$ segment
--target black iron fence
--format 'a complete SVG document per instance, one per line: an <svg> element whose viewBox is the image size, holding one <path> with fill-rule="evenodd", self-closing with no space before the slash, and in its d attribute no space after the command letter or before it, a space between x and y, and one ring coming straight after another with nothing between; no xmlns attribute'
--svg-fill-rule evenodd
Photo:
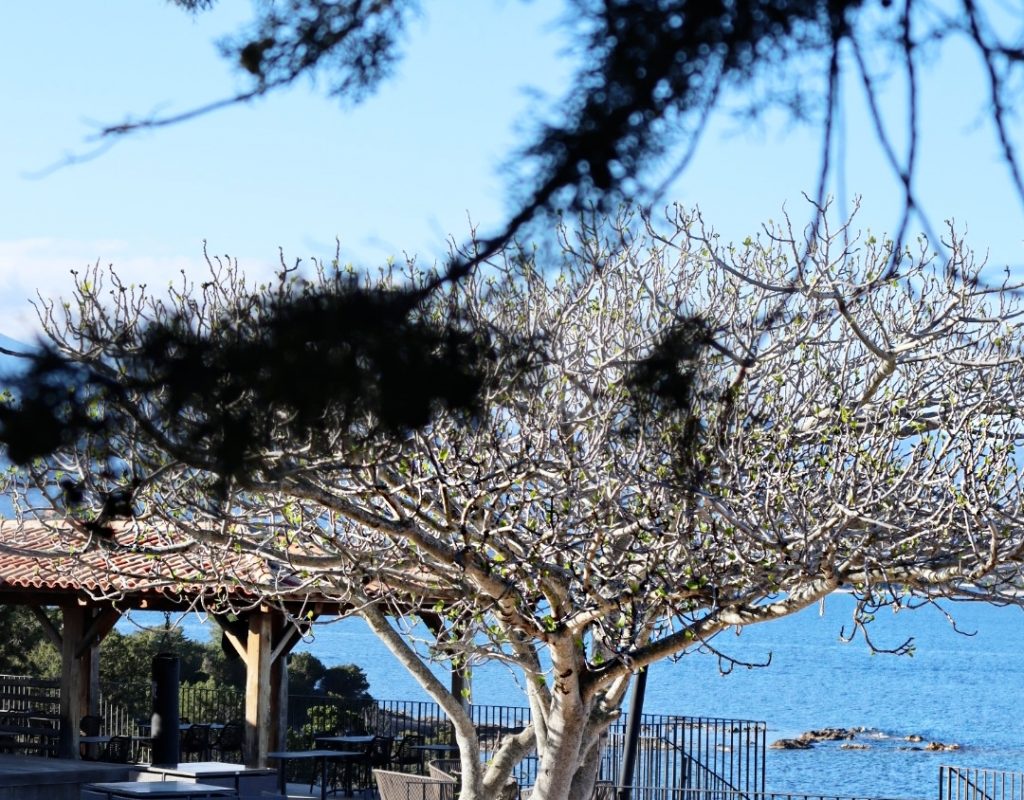
<svg viewBox="0 0 1024 800"><path fill-rule="evenodd" d="M765 784L766 723L756 721L645 714L642 718L633 782L636 787L657 787L663 795L643 795L648 800L678 800L687 791L686 800L720 800L763 795ZM292 695L289 699L289 747L308 747L317 733L355 730L396 737L411 734L421 736L426 744L454 742L454 729L438 704L426 701L380 700L358 709L340 698ZM244 718L244 696L242 691L184 684L180 690L179 714L195 722L224 722ZM503 736L521 731L530 724L530 710L520 706L470 705L470 709L486 758L497 746ZM104 732L110 735L133 735L150 720L138 708L148 708L148 682L132 690L133 702L130 709L118 700L128 687L102 693L100 712L105 721ZM0 697L7 708L59 708L59 684L52 681L0 675ZM600 779L606 787L618 781L629 716L625 714L606 733L601 752ZM1012 782L1003 781L1004 792L966 794L967 782L956 783L950 776L948 786L960 788L939 800L1024 800L1024 793L1009 793ZM534 784L538 760L531 754L518 765L515 776L521 787ZM975 771L973 786L990 786L994 780L984 771ZM772 796L765 800L784 800L784 795Z"/></svg>
<svg viewBox="0 0 1024 800"><path fill-rule="evenodd" d="M704 792L720 791L724 792L763 793L765 788L766 726L765 722L702 717L681 717L645 714L641 723L638 753L632 779L633 785L660 786ZM623 759L628 714L611 727L602 756L600 780L613 784L621 779L618 771Z"/></svg>
<svg viewBox="0 0 1024 800"><path fill-rule="evenodd" d="M941 766L939 774L939 800L1024 800L1024 773L1009 771L978 768L967 768L952 766Z"/></svg>
<svg viewBox="0 0 1024 800"><path fill-rule="evenodd" d="M217 722L240 721L244 719L244 692L231 689L216 689L188 684L181 686L179 702L179 716L194 722Z"/></svg>
<svg viewBox="0 0 1024 800"><path fill-rule="evenodd" d="M667 787L652 785L638 785L630 787L599 782L592 796L592 800L894 800L890 798L852 795L839 795L775 792L754 792L717 790L706 790L678 787Z"/></svg>
<svg viewBox="0 0 1024 800"><path fill-rule="evenodd" d="M15 712L39 711L45 713L59 713L60 695L60 681L56 679L45 679L22 676L0 675L0 708Z"/></svg>
<svg viewBox="0 0 1024 800"><path fill-rule="evenodd" d="M702 792L720 791L725 792L764 793L765 785L766 724L758 721L644 714L633 778L633 784L676 788ZM421 735L426 743L453 741L453 728L436 702L381 700L357 714L343 708L332 708L332 698L292 698L289 702L289 730L304 729L307 738L315 731L357 729L388 736ZM473 705L468 708L476 726L486 758L504 735L519 732L530 723L530 710L524 707L493 705ZM629 715L624 715L610 727L602 747L600 777L604 782L618 781ZM515 777L521 786L530 786L536 781L537 757L531 754L516 767Z"/></svg>

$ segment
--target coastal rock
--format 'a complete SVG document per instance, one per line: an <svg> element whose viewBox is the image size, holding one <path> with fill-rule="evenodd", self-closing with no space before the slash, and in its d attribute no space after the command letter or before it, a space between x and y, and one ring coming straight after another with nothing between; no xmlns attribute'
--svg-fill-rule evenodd
<svg viewBox="0 0 1024 800"><path fill-rule="evenodd" d="M783 738L773 742L768 746L772 749L797 750L804 750L809 749L813 746L811 742L803 738L793 739L787 739Z"/></svg>
<svg viewBox="0 0 1024 800"><path fill-rule="evenodd" d="M855 729L827 727L829 728L816 729L804 732L798 738L803 741L808 742L828 741L849 740L854 738L856 734Z"/></svg>
<svg viewBox="0 0 1024 800"><path fill-rule="evenodd" d="M870 745L862 743L845 742L840 745L840 749L849 750L866 750L871 749Z"/></svg>
<svg viewBox="0 0 1024 800"><path fill-rule="evenodd" d="M935 741L929 743L923 748L925 751L936 752L940 752L955 751L960 749L960 745L955 743L949 743L933 742Z"/></svg>
<svg viewBox="0 0 1024 800"><path fill-rule="evenodd" d="M918 743L923 741L923 737L918 734L910 734L905 737L905 741L911 742Z"/></svg>

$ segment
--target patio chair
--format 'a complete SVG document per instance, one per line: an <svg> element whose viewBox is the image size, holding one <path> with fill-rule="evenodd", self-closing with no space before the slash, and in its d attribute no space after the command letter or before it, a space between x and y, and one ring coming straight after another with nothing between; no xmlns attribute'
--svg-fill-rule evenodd
<svg viewBox="0 0 1024 800"><path fill-rule="evenodd" d="M91 737L100 736L104 722L103 717L96 715L84 715L79 722L79 728L81 735ZM80 746L80 758L83 760L96 760L98 752L96 745L90 745L82 743Z"/></svg>
<svg viewBox="0 0 1024 800"><path fill-rule="evenodd" d="M427 766L430 777L436 780L442 780L449 779L458 781L461 768L461 761L457 759L436 759L428 762Z"/></svg>
<svg viewBox="0 0 1024 800"><path fill-rule="evenodd" d="M365 753L355 765L359 771L359 782L368 787L372 784L372 772L377 769L386 770L391 769L394 738L389 736L375 736L372 741L367 747Z"/></svg>
<svg viewBox="0 0 1024 800"><path fill-rule="evenodd" d="M217 755L218 759L223 761L226 753L232 754L237 753L240 761L242 751L244 732L244 728L242 723L238 721L230 721L225 723L213 745L213 749Z"/></svg>
<svg viewBox="0 0 1024 800"><path fill-rule="evenodd" d="M424 744L424 737L419 734L406 734L396 739L396 748L391 761L393 767L399 768L412 766L417 768L417 772L422 772L423 764L423 753L413 748Z"/></svg>
<svg viewBox="0 0 1024 800"><path fill-rule="evenodd" d="M443 780L408 773L396 772L374 769L373 774L381 800L455 800L456 782L450 777Z"/></svg>
<svg viewBox="0 0 1024 800"><path fill-rule="evenodd" d="M132 762L132 747L133 743L130 736L119 736L111 736L110 741L104 744L100 758L103 762L127 764Z"/></svg>
<svg viewBox="0 0 1024 800"><path fill-rule="evenodd" d="M210 724L193 724L181 731L180 746L180 759L187 762L190 756L196 756L195 760L202 761L209 760L210 744Z"/></svg>
<svg viewBox="0 0 1024 800"><path fill-rule="evenodd" d="M368 749L368 761L371 768L390 769L392 760L392 754L394 742L394 737L388 736L375 736Z"/></svg>
<svg viewBox="0 0 1024 800"><path fill-rule="evenodd" d="M104 724L104 720L102 716L96 715L84 715L79 722L79 728L82 735L89 736L97 736L101 735L102 728Z"/></svg>

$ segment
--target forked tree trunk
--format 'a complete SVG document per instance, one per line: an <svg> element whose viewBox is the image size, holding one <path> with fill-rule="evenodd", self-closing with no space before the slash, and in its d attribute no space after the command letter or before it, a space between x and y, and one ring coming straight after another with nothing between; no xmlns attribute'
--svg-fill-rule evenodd
<svg viewBox="0 0 1024 800"><path fill-rule="evenodd" d="M583 749L588 720L585 706L576 699L564 695L556 697L548 716L548 735L545 750L538 753L539 765L536 781L532 796L533 800L570 800L574 784L584 759Z"/></svg>

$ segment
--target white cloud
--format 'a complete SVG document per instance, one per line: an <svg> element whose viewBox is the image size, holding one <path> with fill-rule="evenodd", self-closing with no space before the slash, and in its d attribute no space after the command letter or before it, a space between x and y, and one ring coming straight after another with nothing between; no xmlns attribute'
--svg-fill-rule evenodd
<svg viewBox="0 0 1024 800"><path fill-rule="evenodd" d="M32 341L41 331L33 303L40 297L52 299L70 295L73 287L72 270L82 272L98 263L104 267L111 265L124 282L147 285L152 292L159 294L173 281L181 279L182 271L191 278L203 279L209 273L201 251L186 255L168 254L153 256L138 252L140 248L119 240L63 240L42 238L12 240L0 240L0 333L22 341ZM239 264L251 279L271 274L276 266L262 259L240 260Z"/></svg>

